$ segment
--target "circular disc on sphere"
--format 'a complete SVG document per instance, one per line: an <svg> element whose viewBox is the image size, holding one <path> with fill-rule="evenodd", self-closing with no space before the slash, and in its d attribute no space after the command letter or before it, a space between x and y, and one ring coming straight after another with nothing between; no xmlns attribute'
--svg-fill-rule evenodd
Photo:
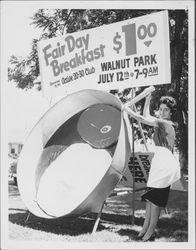
<svg viewBox="0 0 196 250"><path fill-rule="evenodd" d="M104 148L108 147L117 141L119 135L121 123L121 111L114 107L109 105L103 104L98 104L90 107L82 113L78 121L77 128L81 138L94 147L99 148Z"/></svg>

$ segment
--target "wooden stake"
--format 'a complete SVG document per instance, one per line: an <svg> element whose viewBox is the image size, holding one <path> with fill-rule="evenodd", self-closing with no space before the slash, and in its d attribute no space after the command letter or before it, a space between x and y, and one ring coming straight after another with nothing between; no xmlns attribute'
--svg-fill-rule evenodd
<svg viewBox="0 0 196 250"><path fill-rule="evenodd" d="M98 214L93 228L92 234L94 234L96 232L100 219L102 212L105 202L106 201L104 201Z"/></svg>

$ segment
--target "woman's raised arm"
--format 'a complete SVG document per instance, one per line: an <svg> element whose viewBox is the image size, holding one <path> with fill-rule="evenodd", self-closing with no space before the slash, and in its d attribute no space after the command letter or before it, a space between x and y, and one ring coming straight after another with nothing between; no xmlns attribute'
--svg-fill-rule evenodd
<svg viewBox="0 0 196 250"><path fill-rule="evenodd" d="M150 108L151 94L150 94L145 98L145 102L143 112L143 116L146 117L150 117L151 116L150 113Z"/></svg>
<svg viewBox="0 0 196 250"><path fill-rule="evenodd" d="M128 115L134 118L140 122L146 124L150 126L157 126L157 119L155 117L149 116L151 117L146 117L139 114L133 111L128 105L129 104L125 104L123 110L128 113Z"/></svg>

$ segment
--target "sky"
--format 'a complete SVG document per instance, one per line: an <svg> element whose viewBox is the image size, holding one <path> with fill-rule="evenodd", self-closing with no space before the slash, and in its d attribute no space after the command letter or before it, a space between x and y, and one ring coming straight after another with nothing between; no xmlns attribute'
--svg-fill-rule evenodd
<svg viewBox="0 0 196 250"><path fill-rule="evenodd" d="M42 97L42 93L35 90L31 90L27 91L21 90L15 87L15 84L9 82L5 85L6 103L6 126L8 133L8 141L23 141L33 126L39 119L47 109L49 106L48 102ZM7 63L11 55L26 57L31 50L31 44L33 38L38 38L42 31L29 24L33 21L30 18L38 9L35 2L30 4L25 2L16 1L14 2L10 2L4 7L2 12L3 18L2 25L3 35L3 41L6 45L6 57Z"/></svg>
<svg viewBox="0 0 196 250"><path fill-rule="evenodd" d="M7 32L6 33L6 40L8 52L8 55L26 56L30 50L31 48L31 44L32 38L38 38L41 31L37 28L30 24L33 21L29 18L39 9L35 5L35 3L30 5L25 3L23 0L22 4L20 1L14 1L16 2L12 2L6 7L6 11L4 14L9 13L9 15L6 19L5 23Z"/></svg>

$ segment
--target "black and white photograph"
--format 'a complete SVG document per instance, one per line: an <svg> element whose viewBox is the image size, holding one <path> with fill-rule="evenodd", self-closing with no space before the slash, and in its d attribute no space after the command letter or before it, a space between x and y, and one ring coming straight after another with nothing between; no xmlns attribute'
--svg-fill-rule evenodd
<svg viewBox="0 0 196 250"><path fill-rule="evenodd" d="M148 249L195 249L195 10L195 4L193 0L179 1L130 1L2 1L0 6L1 10L1 249Z"/></svg>

